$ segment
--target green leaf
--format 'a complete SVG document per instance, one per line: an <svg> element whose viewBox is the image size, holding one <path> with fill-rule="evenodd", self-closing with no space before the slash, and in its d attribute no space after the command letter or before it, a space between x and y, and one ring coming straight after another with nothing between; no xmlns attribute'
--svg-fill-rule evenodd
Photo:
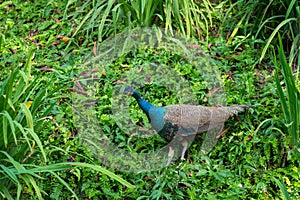
<svg viewBox="0 0 300 200"><path fill-rule="evenodd" d="M261 56L259 60L261 62L265 55L273 39L280 29L280 28L289 23L292 21L297 21L297 19L295 18L291 18L287 19L281 22L274 30L268 39L268 40L265 46L262 51Z"/></svg>
<svg viewBox="0 0 300 200"><path fill-rule="evenodd" d="M291 200L291 198L284 184L283 184L277 179L273 177L272 176L273 182L274 180L279 187L282 193L286 200Z"/></svg>

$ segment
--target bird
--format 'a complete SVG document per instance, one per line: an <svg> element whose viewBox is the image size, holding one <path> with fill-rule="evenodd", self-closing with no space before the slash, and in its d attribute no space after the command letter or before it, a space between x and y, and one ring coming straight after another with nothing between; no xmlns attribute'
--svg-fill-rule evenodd
<svg viewBox="0 0 300 200"><path fill-rule="evenodd" d="M196 135L216 128L221 127L219 132L216 136L216 139L219 138L224 126L224 122L232 116L245 111L245 109L253 107L252 105L244 105L222 106L212 107L214 106L207 106L183 104L173 105L169 105L161 107L152 104L141 97L137 90L130 87L126 87L123 93L130 95L136 100L140 108L146 115L152 127L165 141L170 142L173 140L177 141L172 145L169 146L168 159L165 167L169 166L174 155L174 144L179 143L182 145L181 156L181 160L184 160L185 152L187 151L190 139Z"/></svg>

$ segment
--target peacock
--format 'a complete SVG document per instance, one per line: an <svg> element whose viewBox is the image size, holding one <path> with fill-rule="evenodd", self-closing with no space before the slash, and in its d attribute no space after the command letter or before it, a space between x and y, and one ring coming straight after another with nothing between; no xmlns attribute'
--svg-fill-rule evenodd
<svg viewBox="0 0 300 200"><path fill-rule="evenodd" d="M175 140L182 145L181 156L181 160L184 160L185 153L188 147L189 142L191 137L193 137L197 134L211 130L215 128L222 127L216 137L218 139L220 135L224 126L224 122L230 117L242 112L247 108L254 107L250 105L236 105L227 107L223 106L215 107L209 107L197 105L188 105L184 104L180 105L172 105L161 107L152 105L152 104L142 98L140 94L135 89L129 88L124 89L124 93L128 94L134 97L140 107L146 115L151 125L155 130L162 138L168 142ZM168 160L166 166L170 164L172 159L174 155L174 146L169 146Z"/></svg>

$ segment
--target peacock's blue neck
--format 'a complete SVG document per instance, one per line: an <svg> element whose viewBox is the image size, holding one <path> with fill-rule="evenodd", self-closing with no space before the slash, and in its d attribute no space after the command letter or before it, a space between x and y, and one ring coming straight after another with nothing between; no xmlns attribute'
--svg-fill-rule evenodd
<svg viewBox="0 0 300 200"><path fill-rule="evenodd" d="M140 94L135 90L134 90L132 94L132 95L136 100L137 101L139 106L147 116L148 119L154 129L158 131L162 130L162 129L164 125L164 117L166 112L165 108L155 106L145 100L141 98Z"/></svg>
<svg viewBox="0 0 300 200"><path fill-rule="evenodd" d="M151 122L150 116L149 115L150 109L154 107L152 104L141 98L140 94L135 90L134 90L132 95L136 100L140 108L144 111L148 118L149 122Z"/></svg>

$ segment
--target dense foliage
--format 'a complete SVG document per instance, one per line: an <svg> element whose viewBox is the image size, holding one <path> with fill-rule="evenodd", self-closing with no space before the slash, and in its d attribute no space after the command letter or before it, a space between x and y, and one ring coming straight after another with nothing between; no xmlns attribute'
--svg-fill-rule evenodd
<svg viewBox="0 0 300 200"><path fill-rule="evenodd" d="M5 199L64 199L68 198L87 199L229 199L237 198L244 199L300 199L299 132L300 117L299 44L300 35L299 18L300 14L298 2L293 0L263 2L254 0L224 1L196 1L188 0L166 1L137 0L79 1L34 1L5 1L0 3L0 139L0 196ZM167 168L150 172L130 173L113 168L93 156L79 138L72 108L72 95L81 64L89 57L97 55L97 47L105 40L113 35L138 26L156 26L175 33L181 33L187 38L195 38L200 45L194 46L211 56L219 70L227 105L238 104L253 104L255 108L226 123L225 132L209 155L202 158L199 153L203 139L202 135L196 138L190 147L187 160L181 163L179 160ZM209 105L209 88L205 87L205 83L189 65L173 52L151 49L141 49L123 55L99 72L99 89L97 93L96 114L105 132L112 141L126 149L151 152L165 145L164 141L156 135L140 139L120 130L115 120L111 117L114 86L119 83L123 73L145 63L154 62L171 66L189 81L199 104ZM155 84L150 83L139 89L144 98L157 105L167 105L179 103L174 92ZM143 124L147 119L132 100L128 102L134 111L131 116L137 124Z"/></svg>

